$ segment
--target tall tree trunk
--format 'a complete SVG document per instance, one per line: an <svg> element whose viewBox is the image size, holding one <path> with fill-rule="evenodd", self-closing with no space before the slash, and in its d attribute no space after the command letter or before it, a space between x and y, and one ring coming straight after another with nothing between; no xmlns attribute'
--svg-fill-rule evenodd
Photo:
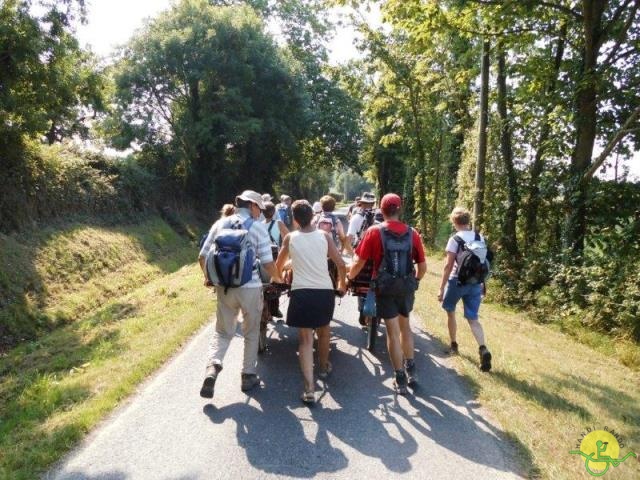
<svg viewBox="0 0 640 480"><path fill-rule="evenodd" d="M500 120L500 138L501 152L507 177L507 207L504 220L501 243L507 252L513 259L519 257L516 233L516 228L518 205L518 188L516 174L513 161L510 124L508 114L508 104L506 78L506 68L505 53L501 44L497 49L498 61L498 70L497 79L498 99L497 103Z"/></svg>
<svg viewBox="0 0 640 480"><path fill-rule="evenodd" d="M489 64L490 42L484 39L482 52L481 75L480 108L480 114L478 142L478 151L475 180L475 190L473 210L473 226L474 230L478 231L482 228L484 221L484 203L485 175L487 144L488 106L489 74Z"/></svg>
<svg viewBox="0 0 640 480"><path fill-rule="evenodd" d="M446 128L444 120L440 130L439 138L434 161L433 198L431 205L431 221L434 238L434 244L438 232L439 216L438 212L439 206L440 187L441 177L441 167L443 151L445 128Z"/></svg>
<svg viewBox="0 0 640 480"><path fill-rule="evenodd" d="M544 168L544 156L546 152L546 143L549 137L551 129L549 117L554 107L554 103L551 98L556 89L559 74L564 53L567 31L567 25L565 21L561 25L554 60L554 69L546 91L547 99L547 104L544 111L540 133L537 145L538 145L530 171L530 177L528 199L525 211L524 242L526 250L536 244L538 228L537 218L540 202L541 202L539 181Z"/></svg>
<svg viewBox="0 0 640 480"><path fill-rule="evenodd" d="M582 70L577 82L576 109L575 119L576 141L570 164L570 176L566 200L567 214L564 237L565 243L564 247L579 255L583 250L586 231L586 209L588 182L583 175L590 168L596 134L597 110L597 102L599 75L596 68L601 44L601 35L602 21L606 0L582 0L583 12L584 44L582 55Z"/></svg>
<svg viewBox="0 0 640 480"><path fill-rule="evenodd" d="M417 158L417 177L415 185L414 198L414 216L417 212L419 226L427 244L432 245L434 238L428 227L427 217L428 211L427 186L427 175L426 154L423 139L422 125L420 118L418 94L413 87L409 84L409 90L414 132L416 138Z"/></svg>

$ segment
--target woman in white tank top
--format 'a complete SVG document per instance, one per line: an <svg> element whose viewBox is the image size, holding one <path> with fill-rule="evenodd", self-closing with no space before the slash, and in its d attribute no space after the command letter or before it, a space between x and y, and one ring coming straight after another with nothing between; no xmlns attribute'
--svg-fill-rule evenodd
<svg viewBox="0 0 640 480"><path fill-rule="evenodd" d="M329 234L312 226L313 211L311 205L305 200L298 200L292 204L293 217L300 229L286 235L276 265L281 273L287 261L291 257L293 272L291 296L287 313L287 325L299 328L299 360L304 379L304 389L302 397L304 402L311 403L315 401L313 370L313 346L314 330L318 333L319 376L325 377L331 372L331 365L329 361L329 344L330 336L329 323L332 318L335 304L335 294L329 273L327 258L331 258L338 267L338 293L343 296L346 286L346 269L345 264Z"/></svg>

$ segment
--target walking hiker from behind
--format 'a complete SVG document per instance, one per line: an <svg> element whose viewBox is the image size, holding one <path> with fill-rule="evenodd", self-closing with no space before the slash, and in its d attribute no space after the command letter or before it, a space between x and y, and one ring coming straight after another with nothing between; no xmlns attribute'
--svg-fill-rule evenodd
<svg viewBox="0 0 640 480"><path fill-rule="evenodd" d="M391 362L395 372L394 386L398 394L406 394L408 385L414 385L418 382L414 357L414 342L409 321L418 284L426 272L426 262L423 247L419 236L415 230L400 221L401 198L397 194L389 193L382 198L381 205L384 222L368 229L362 241L356 250L357 260L349 270L348 280L354 279L369 259L373 259L374 283L376 290L376 314L384 320L387 330L387 344ZM417 265L417 272L414 271L414 260Z"/></svg>
<svg viewBox="0 0 640 480"><path fill-rule="evenodd" d="M478 315L483 293L484 283L488 270L488 265L481 256L487 254L486 244L483 237L471 229L470 222L470 213L466 209L458 207L451 212L450 219L457 233L449 239L446 248L446 257L437 301L442 302L442 308L447 312L449 333L451 344L449 353L458 354L456 315L455 311L458 301L462 300L465 317L479 346L480 367L482 371L491 371L491 354L485 344L485 337ZM479 249L479 257L473 253L474 249Z"/></svg>
<svg viewBox="0 0 640 480"><path fill-rule="evenodd" d="M205 276L205 286L216 285L217 301L215 329L209 348L205 376L200 393L203 398L213 398L215 381L223 366L223 361L230 343L236 332L238 313L243 312L242 330L244 338L243 366L241 373L241 391L247 391L259 384L260 380L256 373L258 352L260 322L263 305L262 285L257 266L257 261L275 281L281 282L273 260L271 245L264 223L257 221L264 207L262 197L254 191L248 190L236 197L236 213L228 217L222 218L213 225L199 255L199 262Z"/></svg>
<svg viewBox="0 0 640 480"><path fill-rule="evenodd" d="M289 232L284 223L275 217L275 206L270 200L264 203L264 212L265 221L264 221L271 244L274 263L276 260L284 238ZM279 296L269 301L269 309L271 316L282 319L283 315L279 307Z"/></svg>
<svg viewBox="0 0 640 480"><path fill-rule="evenodd" d="M301 399L306 403L315 403L315 390L313 374L313 348L314 328L318 336L319 377L324 378L333 370L329 361L330 337L330 329L329 324L333 316L335 304L334 288L332 284L327 266L327 256L334 261L338 270L338 281L337 290L344 295L346 267L329 234L317 229L311 225L313 214L311 205L305 200L297 200L292 207L294 219L299 229L288 234L284 239L283 246L277 261L277 268L280 275L289 257L291 259L293 274L290 302L287 313L287 325L298 328L299 342L298 352L300 365L304 380L304 390Z"/></svg>
<svg viewBox="0 0 640 480"><path fill-rule="evenodd" d="M284 223L288 230L293 230L293 219L291 206L292 200L290 196L283 194L280 198L281 202L276 206L276 217Z"/></svg>
<svg viewBox="0 0 640 480"><path fill-rule="evenodd" d="M349 222L347 236L350 244L355 248L362 239L367 229L374 224L374 213L373 209L375 202L375 194L368 192L364 192L361 198L359 206L354 212Z"/></svg>
<svg viewBox="0 0 640 480"><path fill-rule="evenodd" d="M337 248L342 252L346 250L347 254L352 255L352 249L345 234L342 223L333 212L335 211L336 201L331 195L325 195L320 200L321 212L314 219L316 228L323 230L330 234Z"/></svg>

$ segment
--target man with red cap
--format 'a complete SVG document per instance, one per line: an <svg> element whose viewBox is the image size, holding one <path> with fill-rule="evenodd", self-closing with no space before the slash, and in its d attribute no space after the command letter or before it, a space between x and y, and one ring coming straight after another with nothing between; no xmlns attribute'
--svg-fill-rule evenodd
<svg viewBox="0 0 640 480"><path fill-rule="evenodd" d="M369 259L373 260L374 271L373 276L376 289L376 308L378 316L384 320L387 328L387 342L391 363L395 372L394 386L398 394L406 394L408 385L414 385L417 379L414 358L414 343L409 321L409 316L414 304L415 292L419 281L424 275L427 269L423 245L417 232L399 220L402 204L401 198L397 194L387 193L381 200L380 206L385 222L369 228L355 252L357 257L348 274L348 280L354 279ZM414 261L417 265L417 273L414 268Z"/></svg>

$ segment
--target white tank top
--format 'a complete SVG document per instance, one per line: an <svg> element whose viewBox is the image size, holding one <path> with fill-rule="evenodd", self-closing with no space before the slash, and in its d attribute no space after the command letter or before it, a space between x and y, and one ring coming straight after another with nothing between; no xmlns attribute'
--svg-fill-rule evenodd
<svg viewBox="0 0 640 480"><path fill-rule="evenodd" d="M328 244L323 231L316 230L306 233L298 230L290 233L289 248L289 254L292 262L293 272L292 290L301 289L317 289L332 290L333 286L329 275L327 259L328 249Z"/></svg>

